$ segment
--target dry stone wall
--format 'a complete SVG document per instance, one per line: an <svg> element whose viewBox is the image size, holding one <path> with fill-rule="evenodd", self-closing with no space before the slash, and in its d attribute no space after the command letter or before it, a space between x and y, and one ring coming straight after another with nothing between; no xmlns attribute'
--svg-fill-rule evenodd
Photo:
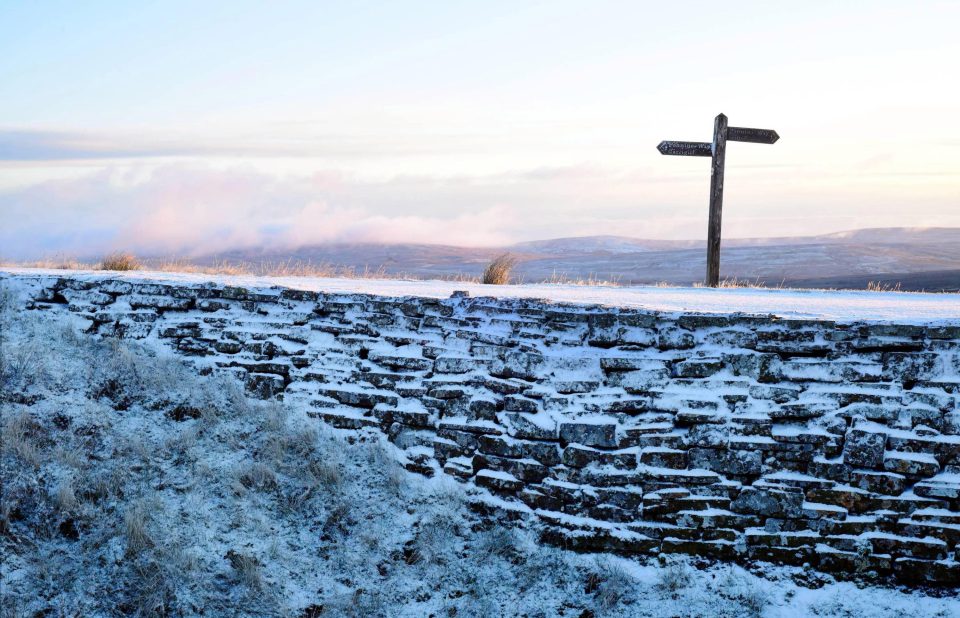
<svg viewBox="0 0 960 618"><path fill-rule="evenodd" d="M73 312L87 319L91 334L157 341L190 358L202 371L235 373L256 396L293 401L335 428L383 432L404 452L406 468L428 475L443 473L490 491L483 507L514 516L540 519L545 540L580 550L632 553L680 552L733 561L765 561L888 580L957 586L960 577L960 322L930 326L781 319L770 316L678 314L454 295L451 299L410 298L132 281L108 277L60 278L7 275L32 290L29 309Z"/></svg>

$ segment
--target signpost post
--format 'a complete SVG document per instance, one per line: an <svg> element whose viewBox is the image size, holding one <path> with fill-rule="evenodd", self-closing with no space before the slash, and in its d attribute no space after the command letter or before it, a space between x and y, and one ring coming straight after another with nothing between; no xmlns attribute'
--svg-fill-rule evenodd
<svg viewBox="0 0 960 618"><path fill-rule="evenodd" d="M770 144L774 143L780 138L775 130L737 127L728 127L727 118L722 112L715 119L712 143L701 142L662 141L657 148L662 155L712 157L707 252L706 285L718 288L720 257L722 204L726 142L735 141Z"/></svg>

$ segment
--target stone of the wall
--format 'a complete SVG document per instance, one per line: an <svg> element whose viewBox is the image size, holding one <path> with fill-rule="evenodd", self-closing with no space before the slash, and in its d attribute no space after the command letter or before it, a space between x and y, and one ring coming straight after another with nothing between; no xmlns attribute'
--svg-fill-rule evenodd
<svg viewBox="0 0 960 618"><path fill-rule="evenodd" d="M542 520L545 540L581 550L631 553L684 552L724 560L762 560L848 575L952 586L960 581L960 323L928 326L780 319L769 316L676 314L457 295L447 300L229 287L14 275L33 290L32 310L67 310L87 318L91 334L157 341L183 354L203 370L238 374L254 396L292 401L326 423L348 430L378 428L406 453L407 468L425 474L445 473L500 497L483 507Z"/></svg>

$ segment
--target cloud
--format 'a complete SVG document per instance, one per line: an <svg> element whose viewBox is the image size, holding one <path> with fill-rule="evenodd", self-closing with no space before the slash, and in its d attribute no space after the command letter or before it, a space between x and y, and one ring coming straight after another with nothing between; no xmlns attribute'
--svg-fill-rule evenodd
<svg viewBox="0 0 960 618"><path fill-rule="evenodd" d="M619 174L591 166L541 168L486 175L431 176L410 174L378 181L334 170L298 175L278 175L246 167L216 168L204 164L177 164L110 167L78 178L46 181L23 188L0 191L0 258L29 259L53 256L94 258L110 250L127 249L144 256L195 256L243 248L288 249L319 243L421 243L469 246L499 246L525 240L606 234L660 239L701 239L706 226L705 178L654 176L643 169ZM736 200L725 215L724 238L813 234L865 227L910 225L898 195L783 193L774 187L775 203L763 194L732 193ZM929 215L922 224L959 225L960 216L952 213L937 214L941 199L931 194L922 205Z"/></svg>
<svg viewBox="0 0 960 618"><path fill-rule="evenodd" d="M120 248L146 255L196 256L241 248L283 249L323 243L421 243L469 246L500 246L514 242L549 237L610 233L643 236L686 236L683 229L696 222L699 229L699 216L684 211L656 213L657 208L637 205L645 183L643 175L618 175L590 166L543 168L479 176L437 176L407 175L375 181L335 170L303 175L277 175L246 167L219 168L185 163L156 166L119 166L74 179L53 180L0 193L0 258L29 259L57 254L84 259Z"/></svg>
<svg viewBox="0 0 960 618"><path fill-rule="evenodd" d="M480 136L460 134L377 135L373 136L351 135L305 130L296 134L282 137L252 134L232 136L141 132L135 133L117 133L86 131L59 131L40 129L0 129L0 161L20 162L163 158L176 157L305 157L370 158L471 152L481 150L488 145Z"/></svg>
<svg viewBox="0 0 960 618"><path fill-rule="evenodd" d="M145 176L134 171L103 171L78 179L48 181L28 188L0 193L0 248L4 258L29 259L57 253L78 257L95 256L110 249L130 249L144 255L198 255L245 247L293 248L309 244L337 242L411 242L474 245L498 245L510 240L511 221L509 208L482 199L459 209L436 209L437 200L445 200L444 182L433 179L400 178L385 182L365 182L346 175L330 172L298 177L282 177L241 169L218 170L213 168L171 165L158 168Z"/></svg>
<svg viewBox="0 0 960 618"><path fill-rule="evenodd" d="M177 156L198 153L197 147L173 143L163 144L155 143L144 146L138 146L131 140L102 135L72 132L33 130L0 130L0 161L48 161Z"/></svg>

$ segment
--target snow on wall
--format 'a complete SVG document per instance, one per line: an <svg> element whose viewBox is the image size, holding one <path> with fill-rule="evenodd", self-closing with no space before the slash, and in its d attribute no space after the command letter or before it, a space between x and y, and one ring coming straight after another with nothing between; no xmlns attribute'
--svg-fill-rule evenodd
<svg viewBox="0 0 960 618"><path fill-rule="evenodd" d="M916 583L960 585L960 318L925 324L832 321L737 314L713 315L553 303L525 298L473 298L458 293L447 299L229 286L219 283L129 280L108 275L75 277L0 272L0 283L30 295L29 309L72 312L86 319L91 333L146 340L188 356L203 372L229 372L262 398L280 397L337 428L382 430L405 454L408 469L425 474L445 473L490 491L490 507L542 520L545 540L576 549L627 553L680 552L733 561L761 560Z"/></svg>

